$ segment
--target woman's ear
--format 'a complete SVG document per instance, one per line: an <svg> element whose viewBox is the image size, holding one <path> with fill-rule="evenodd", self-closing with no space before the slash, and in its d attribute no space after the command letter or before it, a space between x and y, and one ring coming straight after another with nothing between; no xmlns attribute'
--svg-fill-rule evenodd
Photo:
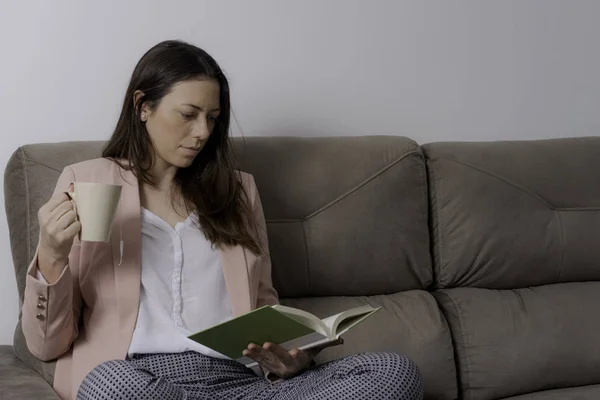
<svg viewBox="0 0 600 400"><path fill-rule="evenodd" d="M133 104L136 111L139 109L139 117L142 122L146 122L147 119L149 114L149 110L147 105L143 102L143 98L146 94L140 90L136 90L134 93L133 98Z"/></svg>

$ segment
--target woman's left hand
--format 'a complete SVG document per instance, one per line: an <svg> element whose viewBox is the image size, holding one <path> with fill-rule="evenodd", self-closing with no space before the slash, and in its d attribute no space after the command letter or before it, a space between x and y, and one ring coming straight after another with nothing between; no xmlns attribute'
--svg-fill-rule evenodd
<svg viewBox="0 0 600 400"><path fill-rule="evenodd" d="M276 344L267 342L262 347L252 343L248 345L247 349L243 351L243 355L251 358L258 362L263 369L281 378L292 378L300 372L308 368L311 362L322 349L343 343L342 338L333 342L327 343L326 345L306 350L293 349L288 351Z"/></svg>

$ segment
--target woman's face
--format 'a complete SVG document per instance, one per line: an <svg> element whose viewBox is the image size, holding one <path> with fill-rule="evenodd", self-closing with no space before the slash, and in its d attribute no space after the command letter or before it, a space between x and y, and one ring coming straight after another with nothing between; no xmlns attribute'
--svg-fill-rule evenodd
<svg viewBox="0 0 600 400"><path fill-rule="evenodd" d="M152 111L145 104L142 108L141 119L145 121L146 127L155 151L157 166L185 168L191 165L193 161L207 141L212 132L220 110L220 90L218 82L214 80L191 80L178 83L172 88L171 92L164 96L157 107Z"/></svg>

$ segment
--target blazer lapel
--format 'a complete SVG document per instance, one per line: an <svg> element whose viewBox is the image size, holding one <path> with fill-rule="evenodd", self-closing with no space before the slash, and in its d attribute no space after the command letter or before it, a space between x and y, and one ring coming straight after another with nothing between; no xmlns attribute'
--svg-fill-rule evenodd
<svg viewBox="0 0 600 400"><path fill-rule="evenodd" d="M141 213L138 180L131 171L122 170L117 164L113 164L113 176L116 183L122 185L121 197L111 236L113 255L113 262L117 300L119 311L119 327L121 332L132 334L135 328L139 307L141 276ZM129 345L129 339L125 342Z"/></svg>
<svg viewBox="0 0 600 400"><path fill-rule="evenodd" d="M220 250L222 266L226 285L229 296L233 314L236 317L248 312L252 309L252 298L250 290L250 284L249 275L246 257L242 246L223 246Z"/></svg>

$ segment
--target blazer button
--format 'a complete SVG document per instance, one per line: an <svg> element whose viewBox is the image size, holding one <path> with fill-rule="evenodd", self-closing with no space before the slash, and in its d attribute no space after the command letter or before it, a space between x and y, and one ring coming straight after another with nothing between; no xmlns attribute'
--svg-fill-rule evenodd
<svg viewBox="0 0 600 400"><path fill-rule="evenodd" d="M38 309L43 310L45 309L44 305L42 303L38 303L37 306Z"/></svg>
<svg viewBox="0 0 600 400"><path fill-rule="evenodd" d="M38 298L39 301L46 301L46 300L45 296L41 295L39 295Z"/></svg>
<svg viewBox="0 0 600 400"><path fill-rule="evenodd" d="M37 319L40 320L44 320L45 318L43 314L39 313L36 316Z"/></svg>

